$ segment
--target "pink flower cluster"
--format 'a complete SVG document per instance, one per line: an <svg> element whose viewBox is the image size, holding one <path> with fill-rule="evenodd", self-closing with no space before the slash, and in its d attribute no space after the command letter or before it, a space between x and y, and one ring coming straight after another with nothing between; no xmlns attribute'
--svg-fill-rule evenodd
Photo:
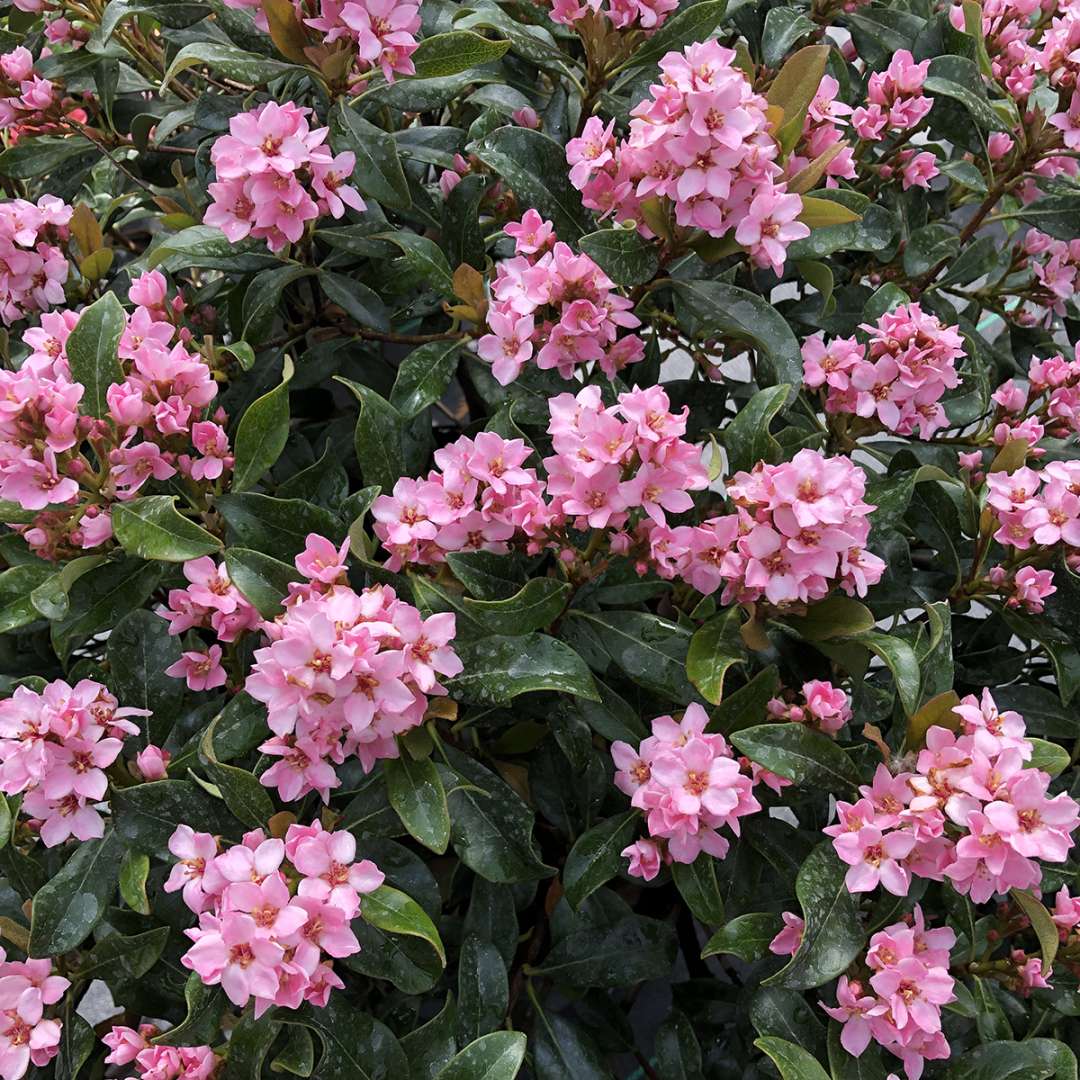
<svg viewBox="0 0 1080 1080"><path fill-rule="evenodd" d="M314 790L327 802L330 789L341 783L332 766L355 754L368 772L378 759L399 757L396 737L422 723L430 696L447 693L437 678L460 674L463 665L449 644L455 636L455 615L441 612L424 619L415 607L397 598L393 588L378 585L357 593L347 583L343 566L348 543L336 552L331 542L312 534L295 565L307 581L294 585L283 615L263 625L272 643L255 652L255 662L246 681L246 692L268 706L268 724L275 735L259 748L281 760L261 775L262 784L277 788L282 800L293 801Z"/></svg>
<svg viewBox="0 0 1080 1080"><path fill-rule="evenodd" d="M67 239L73 208L53 196L43 195L35 204L22 199L0 201L0 317L5 325L10 325L34 313L47 310L65 301L64 285L68 279L69 265L61 246Z"/></svg>
<svg viewBox="0 0 1080 1080"><path fill-rule="evenodd" d="M879 766L872 785L861 787L857 803L837 802L838 823L825 828L841 860L849 866L845 881L851 893L870 891L879 884L895 895L907 895L912 875L939 881L948 877L956 890L978 904L1012 888L1037 888L1043 874L1035 859L1063 863L1073 842L1071 834L1080 821L1080 808L1067 793L1048 797L1049 775L1024 764L1032 754L1021 715L1011 711L999 712L990 693L984 689L981 700L969 694L954 709L961 734L940 726L931 726L913 772L903 771L894 776L884 764Z"/></svg>
<svg viewBox="0 0 1080 1080"><path fill-rule="evenodd" d="M1018 101L1023 102L1034 87L1037 75L1038 50L1032 42L1035 35L1032 16L1041 13L1041 0L982 0L982 30L995 81L1006 89ZM958 3L949 8L949 14L953 27L965 31L965 14L962 5ZM1049 71L1052 55L1042 58L1042 70ZM1080 45L1080 31L1075 43L1067 52ZM1052 33L1048 37L1051 41L1056 36Z"/></svg>
<svg viewBox="0 0 1080 1080"><path fill-rule="evenodd" d="M184 932L195 943L180 960L207 985L221 985L229 1000L242 1008L253 997L256 1018L272 1005L296 1010L304 1002L324 1007L332 989L345 985L333 971L332 959L353 955L361 948L349 924L360 913L360 897L382 886L384 876L371 860L356 861L356 838L346 830L327 831L317 822L311 825L290 824L284 839L267 838L261 829L246 833L241 843L219 853L216 838L180 824L169 841L169 849L178 858L164 887L167 892L181 891L186 905L199 916L199 926Z"/></svg>
<svg viewBox="0 0 1080 1080"><path fill-rule="evenodd" d="M739 818L762 809L752 792L754 781L745 775L723 735L705 733L710 717L699 704L690 704L680 722L663 715L652 720L652 733L636 750L625 742L615 741L610 749L616 766L615 783L645 815L650 840L641 840L621 853L631 859L630 873L650 881L659 871L661 858L686 864L693 862L701 851L723 859L730 844L717 830L726 826L739 836Z"/></svg>
<svg viewBox="0 0 1080 1080"><path fill-rule="evenodd" d="M532 450L520 439L506 440L491 432L461 439L435 453L436 466L426 480L400 479L390 496L380 496L372 506L376 534L390 552L389 567L396 570L406 563L435 564L444 561L446 551L485 549L502 553L513 538L524 535L533 553L549 545L563 547L561 532L568 523L577 529L622 529L636 510L652 522L665 523L667 513L680 513L692 507L690 491L703 489L708 483L699 448L683 440L688 412L671 414L669 399L659 386L619 394L617 404L604 408L599 386L587 386L577 394L558 395L549 402L553 454L543 460L549 478L546 483L524 465ZM625 554L631 539L623 533L612 536L613 548Z"/></svg>
<svg viewBox="0 0 1080 1080"><path fill-rule="evenodd" d="M644 234L652 235L643 217L642 200L670 199L677 224L720 237L733 230L736 242L748 250L755 264L782 272L788 244L809 234L809 228L796 220L803 209L800 196L787 192L777 160L781 150L769 130L765 99L754 92L733 51L712 40L666 54L660 62L662 80L650 88L650 98L633 108L628 139L616 144L612 126L592 116L580 136L566 144L571 183L581 192L585 206L621 221L636 221Z"/></svg>
<svg viewBox="0 0 1080 1080"><path fill-rule="evenodd" d="M679 0L605 0L586 0L551 0L551 17L554 22L566 25L572 25L590 13L603 15L618 29L634 28L652 32L659 28L671 12L677 9Z"/></svg>
<svg viewBox="0 0 1080 1080"><path fill-rule="evenodd" d="M1024 566L1012 573L1002 566L998 565L991 568L986 575L988 583L996 588L1006 599L1006 606L1013 608L1019 608L1027 612L1037 614L1044 610L1046 599L1057 591L1054 581L1054 572L1047 569L1037 569L1032 566Z"/></svg>
<svg viewBox="0 0 1080 1080"><path fill-rule="evenodd" d="M1023 467L1011 473L998 472L987 475L987 504L997 524L994 540L1020 551L1063 544L1070 549L1080 548L1080 461L1048 462L1044 468L1038 471Z"/></svg>
<svg viewBox="0 0 1080 1080"><path fill-rule="evenodd" d="M62 1021L44 1017L45 1007L59 1002L71 984L68 979L52 973L52 961L48 959L28 959L24 961L8 961L4 950L0 947L0 1075L6 1080L18 1080L26 1074L32 1064L38 1067L45 1067L58 1053Z"/></svg>
<svg viewBox="0 0 1080 1080"><path fill-rule="evenodd" d="M1041 287L1040 299L1047 307L1047 319L1053 312L1062 317L1065 313L1065 304L1075 293L1080 282L1080 240L1065 241L1054 238L1035 229L1031 229L1023 236L1021 252L1029 258L1029 265Z"/></svg>
<svg viewBox="0 0 1080 1080"><path fill-rule="evenodd" d="M46 120L45 115L56 100L54 86L50 81L34 74L34 57L26 47L19 46L0 56L0 125L8 129L29 125L37 126Z"/></svg>
<svg viewBox="0 0 1080 1080"><path fill-rule="evenodd" d="M169 590L167 607L159 607L158 614L169 621L169 634L176 636L194 628L210 629L221 642L231 643L246 631L256 629L261 623L260 615L232 583L224 563L216 564L210 556L184 562L183 573L189 584L186 588ZM179 676L188 674L187 670L169 673ZM216 655L220 661L220 649Z"/></svg>
<svg viewBox="0 0 1080 1080"><path fill-rule="evenodd" d="M777 720L806 724L826 734L835 736L853 716L847 693L827 681L812 680L803 684L800 694L801 703L790 703L778 698L771 699L767 705L768 714Z"/></svg>
<svg viewBox="0 0 1080 1080"><path fill-rule="evenodd" d="M837 1006L821 1006L830 1017L842 1024L841 1044L854 1057L861 1056L872 1039L901 1060L908 1080L919 1080L926 1060L948 1059L951 1049L941 1029L941 1008L956 999L953 977L949 973L950 951L955 943L955 932L947 927L927 929L921 908L916 904L911 925L901 921L872 935L864 962L870 970L869 986L843 975L837 983Z"/></svg>
<svg viewBox="0 0 1080 1080"><path fill-rule="evenodd" d="M833 414L850 414L879 421L886 430L909 436L917 429L921 438L928 439L948 422L940 401L946 390L957 387L960 381L954 362L964 356L963 339L957 327L945 327L936 316L922 310L918 303L908 303L882 315L875 324L862 324L869 338L865 346L854 337L834 339L827 344L822 333L808 338L803 345L804 384L811 389L823 389L826 411Z"/></svg>
<svg viewBox="0 0 1080 1080"><path fill-rule="evenodd" d="M212 1080L223 1061L209 1046L177 1046L153 1045L150 1040L161 1033L154 1024L141 1024L137 1030L121 1025L114 1026L101 1038L110 1051L104 1063L120 1066L134 1064L137 1073L130 1080Z"/></svg>
<svg viewBox="0 0 1080 1080"><path fill-rule="evenodd" d="M349 151L335 156L325 144L328 128L310 129L308 118L312 111L289 102L282 104L270 101L250 111L233 116L229 122L230 133L217 138L210 153L219 179L207 187L213 201L204 215L204 223L221 229L232 243L250 235L265 240L271 251L277 252L302 238L308 223L328 214L340 219L347 205L360 212L367 206L354 188L344 183L355 168L355 155Z"/></svg>
<svg viewBox="0 0 1080 1080"><path fill-rule="evenodd" d="M662 577L681 577L707 596L723 586L722 604L753 602L763 598L773 605L822 600L836 584L850 595L864 596L869 586L880 580L886 564L865 549L873 507L863 502L866 475L845 456L828 457L805 447L790 461L775 466L760 461L750 473L739 472L728 483L728 494L738 513L712 518L694 526L653 526L649 533L651 557Z"/></svg>
<svg viewBox="0 0 1080 1080"><path fill-rule="evenodd" d="M201 357L186 348L191 333L172 322L183 310L183 302L166 303L166 282L161 272L145 273L131 284L130 296L137 306L129 315L117 350L126 373L123 381L109 385L106 394L108 413L102 421L78 414L85 388L72 379L65 348L81 315L73 310L43 314L40 326L27 330L22 338L32 351L17 371L0 370L0 496L28 510L45 510L23 534L30 546L46 557L55 557L70 549L97 547L111 537L110 503L132 499L149 480L166 480L181 474L200 484L215 484L232 466L223 411L201 420L217 393L215 380ZM89 456L81 448L88 441L93 451Z"/></svg>
<svg viewBox="0 0 1080 1080"><path fill-rule="evenodd" d="M634 329L641 323L632 311L633 302L615 292L615 285L587 254L575 254L567 244L556 241L551 223L543 220L535 210L527 210L520 223L509 223L504 229L515 241L516 257L499 262L491 287L493 299L486 318L491 332L478 341L478 356L492 364L492 374L502 386L514 381L531 358L540 369L557 369L563 378L571 378L579 366L593 362L611 379L625 367L644 358L644 343L635 333L618 337L620 329Z"/></svg>
<svg viewBox="0 0 1080 1080"><path fill-rule="evenodd" d="M117 760L125 737L139 733L137 727L126 717L150 715L145 709L121 708L104 685L86 678L73 686L59 679L48 684L41 693L20 685L10 697L0 702L0 791L8 795L22 795L21 812L31 819L31 827L38 829L45 847L57 846L73 836L82 841L104 835L104 822L96 806L104 799L109 785L105 770Z"/></svg>
<svg viewBox="0 0 1080 1080"><path fill-rule="evenodd" d="M809 105L799 146L788 158L785 167L788 176L794 176L814 160L827 153L844 139L842 128L848 125L852 107L839 99L839 83L833 76L823 75L815 96ZM824 169L828 187L836 187L839 179L856 179L856 173L853 152L850 146L844 145L833 152Z"/></svg>
<svg viewBox="0 0 1080 1080"><path fill-rule="evenodd" d="M871 74L868 84L868 104L855 109L851 117L852 126L861 140L876 141L881 139L889 132L902 132L913 128L923 120L933 107L933 98L924 94L923 84L928 74L930 60L916 63L908 50L899 50L893 56L886 70Z"/></svg>
<svg viewBox="0 0 1080 1080"><path fill-rule="evenodd" d="M1041 48L1033 58L1032 86L1037 75L1043 73L1048 74L1051 85L1056 88L1072 89L1080 85L1080 5L1072 0L1055 5L1054 15L1048 27L1044 29L1041 40ZM1015 6L1028 7L1034 0L1026 0L1025 4Z"/></svg>
<svg viewBox="0 0 1080 1080"><path fill-rule="evenodd" d="M994 438L995 444L1002 445L1010 438L1024 439L1033 447L1045 436L1065 438L1080 431L1080 348L1071 361L1058 354L1045 359L1033 358L1029 366L1027 390L1010 378L991 395L998 408L995 418ZM1039 450L1034 450L1032 456L1042 456Z"/></svg>
<svg viewBox="0 0 1080 1080"><path fill-rule="evenodd" d="M415 36L420 30L419 0L415 3L398 0L318 0L319 16L304 19L305 24L324 34L326 43L342 40L354 42L357 50L354 68L360 75L378 67L389 83L398 75L414 75L415 67L411 58L418 45Z"/></svg>

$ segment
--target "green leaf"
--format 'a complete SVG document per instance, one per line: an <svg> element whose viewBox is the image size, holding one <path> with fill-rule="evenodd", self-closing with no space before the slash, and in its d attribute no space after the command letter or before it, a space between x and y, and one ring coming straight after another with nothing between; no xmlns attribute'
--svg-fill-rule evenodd
<svg viewBox="0 0 1080 1080"><path fill-rule="evenodd" d="M169 936L169 927L159 927L130 937L113 933L95 944L88 954L84 955L73 977L78 980L101 979L111 986L117 983L133 982L145 976L154 966L162 955Z"/></svg>
<svg viewBox="0 0 1080 1080"><path fill-rule="evenodd" d="M655 66L666 53L673 50L680 51L690 44L709 40L723 20L727 7L727 0L701 0L689 6L683 6L664 22L663 26L636 49L624 66L627 70Z"/></svg>
<svg viewBox="0 0 1080 1080"><path fill-rule="evenodd" d="M360 326L386 331L390 329L390 317L386 305L379 295L354 277L334 273L320 267L319 283L328 300L337 305Z"/></svg>
<svg viewBox="0 0 1080 1080"><path fill-rule="evenodd" d="M731 666L746 661L746 650L740 632L741 620L740 609L736 606L714 617L704 624L694 633L689 646L686 663L687 676L706 700L718 705L723 696L723 685L725 674Z"/></svg>
<svg viewBox="0 0 1080 1080"><path fill-rule="evenodd" d="M151 911L149 901L146 894L146 885L150 867L149 857L145 854L129 851L124 854L119 873L118 884L121 897L133 911L141 915L149 915Z"/></svg>
<svg viewBox="0 0 1080 1080"><path fill-rule="evenodd" d="M569 182L563 147L552 139L535 130L514 126L505 126L495 130L468 149L499 174L513 191L520 205L536 208L542 216L551 220L560 239L568 243L577 240L586 230L586 220L578 193Z"/></svg>
<svg viewBox="0 0 1080 1080"><path fill-rule="evenodd" d="M243 335L246 340L227 347L231 351L239 349L239 353L233 352L244 370L250 370L254 363L254 352L249 343L259 344L270 336L277 316L282 294L286 287L296 281L314 273L314 269L297 264L287 264L260 272L253 278L244 295L243 304Z"/></svg>
<svg viewBox="0 0 1080 1080"><path fill-rule="evenodd" d="M160 616L148 610L136 610L124 617L110 633L107 645L107 655L109 663L109 685L124 706L151 710L153 715L147 721L150 731L156 733L160 724L168 725L180 710L184 695L184 682L165 674L165 669L180 659L182 650L179 636L169 635L169 624Z"/></svg>
<svg viewBox="0 0 1080 1080"><path fill-rule="evenodd" d="M455 30L424 38L412 56L416 78L439 78L448 77L500 58L510 46L510 41L493 41L468 30Z"/></svg>
<svg viewBox="0 0 1080 1080"><path fill-rule="evenodd" d="M213 798L191 780L162 780L114 790L111 799L116 836L130 848L172 862L168 842L178 824L185 823L195 830L218 834L228 834L235 831L235 825L226 818L221 801ZM109 870L115 883L116 866L116 858ZM78 851L85 850L85 843Z"/></svg>
<svg viewBox="0 0 1080 1080"><path fill-rule="evenodd" d="M313 1080L401 1080L408 1075L408 1063L400 1044L387 1027L340 996L331 995L325 1007L319 1008L306 1004L297 1010L279 1010L275 1017L285 1024L302 1024L319 1034L323 1049L318 1063L312 1075Z"/></svg>
<svg viewBox="0 0 1080 1080"><path fill-rule="evenodd" d="M126 317L123 307L114 293L107 293L82 312L67 341L65 348L73 381L83 384L84 392L80 405L82 413L98 418L106 416L108 412L106 393L111 384L118 384L124 381L123 369L118 357L119 340L126 326Z"/></svg>
<svg viewBox="0 0 1080 1080"><path fill-rule="evenodd" d="M391 134L365 119L341 99L329 112L330 141L336 151L351 151L356 156L356 166L349 181L362 193L393 209L406 210L412 206L412 200L398 154L397 144Z"/></svg>
<svg viewBox="0 0 1080 1080"><path fill-rule="evenodd" d="M89 1023L73 1009L70 998L64 1002L59 1051L56 1058L53 1073L55 1080L75 1080L85 1064L98 1045L96 1033Z"/></svg>
<svg viewBox="0 0 1080 1080"><path fill-rule="evenodd" d="M270 1065L271 1072L278 1073L287 1072L293 1075L306 1078L311 1076L314 1069L315 1060L314 1045L310 1032L304 1027L296 1026L287 1034L285 1046L276 1054Z"/></svg>
<svg viewBox="0 0 1080 1080"><path fill-rule="evenodd" d="M654 277L659 266L659 258L655 245L643 239L635 229L609 228L582 236L578 243L581 251L590 256L617 285L629 287L646 283Z"/></svg>
<svg viewBox="0 0 1080 1080"><path fill-rule="evenodd" d="M40 137L27 139L0 152L0 174L13 180L29 180L54 171L76 157L96 156L100 153L95 146L81 136L59 138Z"/></svg>
<svg viewBox="0 0 1080 1080"><path fill-rule="evenodd" d="M81 842L66 863L34 896L31 920L29 955L36 957L56 956L76 948L90 933L102 918L116 887L116 869L121 847L117 833L110 828L102 838Z"/></svg>
<svg viewBox="0 0 1080 1080"><path fill-rule="evenodd" d="M511 556L498 555L485 551L448 552L447 560L451 570L461 583L479 600L503 600L516 596L527 582L523 566Z"/></svg>
<svg viewBox="0 0 1080 1080"><path fill-rule="evenodd" d="M604 1053L597 1041L586 1027L570 1016L537 1008L529 1047L536 1080L610 1080L612 1074L607 1066Z"/></svg>
<svg viewBox="0 0 1080 1080"><path fill-rule="evenodd" d="M825 1050L825 1028L818 1018L817 1011L808 1004L804 995L796 991L778 987L762 987L753 992L749 1005L750 1022L762 1038L776 1037L797 1045L814 1056Z"/></svg>
<svg viewBox="0 0 1080 1080"><path fill-rule="evenodd" d="M504 781L469 757L449 747L444 747L449 763L444 779L451 819L451 841L455 852L464 864L486 880L497 883L512 884L551 876L555 871L541 861L532 840L534 813Z"/></svg>
<svg viewBox="0 0 1080 1080"><path fill-rule="evenodd" d="M809 606L805 615L787 619L788 624L800 634L804 640L813 642L824 641L840 636L848 636L874 629L876 621L871 611L863 604L853 598L837 593Z"/></svg>
<svg viewBox="0 0 1080 1080"><path fill-rule="evenodd" d="M244 273L280 267L280 259L267 251L263 242L249 239L234 244L218 229L210 226L196 225L168 235L149 249L144 258L149 269L159 267L170 272L191 268L214 269L236 273Z"/></svg>
<svg viewBox="0 0 1080 1080"><path fill-rule="evenodd" d="M337 376L338 381L349 387L360 402L360 411L355 432L356 455L360 463L365 484L377 485L389 493L399 478L407 473L405 446L406 430L405 419L396 408L369 387Z"/></svg>
<svg viewBox="0 0 1080 1080"><path fill-rule="evenodd" d="M188 977L184 989L184 996L187 1009L185 1020L152 1040L155 1045L180 1046L190 1046L206 1044L217 1036L219 1029L219 1020L226 1004L223 992L219 986L207 986L194 970Z"/></svg>
<svg viewBox="0 0 1080 1080"><path fill-rule="evenodd" d="M764 723L731 734L732 743L753 761L772 772L801 786L817 787L830 792L856 797L856 790L861 780L859 772L849 756L831 738L800 723Z"/></svg>
<svg viewBox="0 0 1080 1080"><path fill-rule="evenodd" d="M220 718L216 718L207 728L201 737L199 755L208 777L218 789L227 807L242 823L250 828L264 828L276 809L266 789L252 773L246 770L219 762L214 751L214 730Z"/></svg>
<svg viewBox="0 0 1080 1080"><path fill-rule="evenodd" d="M507 704L521 694L547 690L568 693L598 701L599 696L588 668L580 656L564 642L543 634L534 633L520 636L490 636L459 644L456 650L464 666L464 671L451 682L454 696L479 704L498 705Z"/></svg>
<svg viewBox="0 0 1080 1080"><path fill-rule="evenodd" d="M1021 909L1030 921L1031 927L1039 941L1042 959L1042 971L1045 973L1050 971L1058 951L1059 941L1058 929L1043 903L1037 899L1028 891L1014 888L1010 890L1009 896Z"/></svg>
<svg viewBox="0 0 1080 1080"><path fill-rule="evenodd" d="M459 1042L466 1044L501 1026L509 1005L509 987L506 967L498 950L492 942L484 941L473 934L463 940L458 963L458 999L457 1032Z"/></svg>
<svg viewBox="0 0 1080 1080"><path fill-rule="evenodd" d="M282 601L288 593L288 586L297 576L295 569L288 564L255 550L239 547L230 547L225 552L226 570L232 583L265 619L271 619L280 614Z"/></svg>
<svg viewBox="0 0 1080 1080"><path fill-rule="evenodd" d="M176 495L152 495L113 505L112 521L115 539L128 553L145 560L158 560L168 562L183 562L218 552L222 546L221 541L175 509Z"/></svg>
<svg viewBox="0 0 1080 1080"><path fill-rule="evenodd" d="M389 400L403 417L411 418L441 399L454 375L458 366L460 342L456 340L430 342L420 346L409 353L399 367Z"/></svg>
<svg viewBox="0 0 1080 1080"><path fill-rule="evenodd" d="M766 66L774 69L787 54L795 43L815 30L815 24L797 9L789 7L780 7L769 10L766 16L762 36L762 58Z"/></svg>
<svg viewBox="0 0 1080 1080"><path fill-rule="evenodd" d="M1015 213L1022 221L1059 240L1071 241L1080 233L1080 194L1046 195L1029 203Z"/></svg>
<svg viewBox="0 0 1080 1080"><path fill-rule="evenodd" d="M621 853L634 839L640 817L639 811L631 810L617 816L606 819L581 834L568 854L562 873L562 880L566 899L573 909L578 909L586 898L618 874L623 867L624 859Z"/></svg>
<svg viewBox="0 0 1080 1080"><path fill-rule="evenodd" d="M822 985L842 973L864 946L865 939L859 918L857 898L848 891L845 882L846 869L836 856L830 841L825 841L813 849L799 870L796 880L796 890L805 923L802 941L798 950L785 967L765 981L765 985L778 985L796 989L811 989Z"/></svg>
<svg viewBox="0 0 1080 1080"><path fill-rule="evenodd" d="M764 912L743 914L732 920L711 936L702 952L702 957L725 954L736 955L748 963L759 959L768 954L768 946L784 926L779 915Z"/></svg>
<svg viewBox="0 0 1080 1080"><path fill-rule="evenodd" d="M529 581L514 595L504 600L476 600L466 596L462 602L467 611L492 634L523 635L550 626L565 609L572 587L569 583L557 581L553 578L537 578Z"/></svg>
<svg viewBox="0 0 1080 1080"><path fill-rule="evenodd" d="M1025 763L1026 767L1040 769L1053 777L1059 775L1070 767L1071 759L1068 751L1059 745L1042 739L1031 738L1032 750L1032 758Z"/></svg>
<svg viewBox="0 0 1080 1080"><path fill-rule="evenodd" d="M370 924L387 932L421 939L432 946L445 966L446 959L444 947L437 930L429 917L415 901L405 894L386 885L382 885L373 892L364 895L361 906L361 917Z"/></svg>
<svg viewBox="0 0 1080 1080"><path fill-rule="evenodd" d="M213 503L228 524L231 544L290 559L305 548L307 534L314 532L339 543L344 529L336 516L302 499L280 499L252 492L218 496Z"/></svg>
<svg viewBox="0 0 1080 1080"><path fill-rule="evenodd" d="M158 583L161 572L159 565L126 559L119 561L111 561L98 566L75 582L69 594L69 613L63 618L53 622L51 628L52 646L61 660L66 662L72 650L94 635L113 628L125 615L144 604Z"/></svg>
<svg viewBox="0 0 1080 1080"><path fill-rule="evenodd" d="M435 765L428 759L414 760L406 751L398 758L384 761L383 769L390 803L412 837L437 854L443 854L448 847L450 835L450 820L446 793Z"/></svg>
<svg viewBox="0 0 1080 1080"><path fill-rule="evenodd" d="M724 906L716 876L716 859L698 857L691 864L672 862L672 876L678 890L694 917L707 926L720 926L724 921Z"/></svg>
<svg viewBox="0 0 1080 1080"><path fill-rule="evenodd" d="M432 239L410 232L397 231L373 234L371 239L386 241L395 245L401 250L410 268L425 280L428 286L448 297L455 296L451 269L443 251Z"/></svg>
<svg viewBox="0 0 1080 1080"><path fill-rule="evenodd" d="M279 385L250 404L244 412L236 431L234 443L235 461L230 491L240 492L254 485L269 471L284 450L289 434L290 415L288 386L293 374L293 362L286 355L283 366L282 380Z"/></svg>
<svg viewBox="0 0 1080 1080"><path fill-rule="evenodd" d="M200 41L185 46L178 51L162 79L162 91L182 71L195 67L205 67L228 78L257 85L263 85L283 75L304 71L302 67L276 60L229 45L206 41Z"/></svg>
<svg viewBox="0 0 1080 1080"><path fill-rule="evenodd" d="M801 348L787 321L773 306L754 293L717 281L676 281L674 285L685 312L692 320L698 336L705 338L730 336L748 344L756 350L758 359L757 371L759 386L790 383L797 386L802 384L803 374Z"/></svg>
<svg viewBox="0 0 1080 1080"><path fill-rule="evenodd" d="M533 972L577 988L611 988L631 985L648 979L669 977L677 950L677 941L673 927L668 922L633 914L627 914L605 925L586 925L559 940ZM594 896L589 905L599 898Z"/></svg>
<svg viewBox="0 0 1080 1080"><path fill-rule="evenodd" d="M457 1047L455 1036L456 1018L456 1005L452 994L447 994L445 1004L438 1014L420 1027L416 1027L401 1038L401 1045L408 1059L410 1068L409 1075L413 1080L432 1080L454 1055Z"/></svg>
<svg viewBox="0 0 1080 1080"><path fill-rule="evenodd" d="M686 662L691 636L688 630L667 620L645 612L606 612L598 614L572 608L568 614L585 623L599 639L614 664L630 679L644 688L671 700L686 704L694 698L694 691L686 676Z"/></svg>
<svg viewBox="0 0 1080 1080"><path fill-rule="evenodd" d="M760 1049L773 1061L780 1073L782 1080L831 1080L818 1061L808 1051L797 1045L781 1038L767 1036L755 1040L754 1045Z"/></svg>
<svg viewBox="0 0 1080 1080"><path fill-rule="evenodd" d="M877 631L867 631L842 639L863 645L880 658L891 671L898 696L906 715L911 716L918 707L920 698L921 678L918 660L911 646L901 638Z"/></svg>
<svg viewBox="0 0 1080 1080"><path fill-rule="evenodd" d="M514 1080L523 1064L526 1046L526 1036L520 1032L500 1031L484 1035L454 1056L437 1075L437 1080Z"/></svg>
<svg viewBox="0 0 1080 1080"><path fill-rule="evenodd" d="M988 102L983 76L975 62L957 54L932 57L927 77L923 81L923 89L930 94L952 98L963 105L977 125L987 131L1005 131L1009 129Z"/></svg>
<svg viewBox="0 0 1080 1080"><path fill-rule="evenodd" d="M943 1080L1052 1080L1075 1080L1077 1073L1076 1059L1071 1049L1063 1043L1053 1039L1035 1038L1020 1042L1004 1041L988 1043L973 1049L953 1060L942 1074Z"/></svg>

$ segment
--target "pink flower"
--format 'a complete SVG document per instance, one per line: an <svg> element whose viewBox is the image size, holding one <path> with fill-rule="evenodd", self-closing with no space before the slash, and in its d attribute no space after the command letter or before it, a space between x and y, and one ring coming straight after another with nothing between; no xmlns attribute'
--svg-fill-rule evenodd
<svg viewBox="0 0 1080 1080"><path fill-rule="evenodd" d="M769 950L777 955L794 955L801 946L805 923L801 917L786 911L781 914L785 926L772 940L769 945Z"/></svg>
<svg viewBox="0 0 1080 1080"><path fill-rule="evenodd" d="M194 691L203 691L216 688L225 684L227 677L221 662L222 651L220 646L212 644L206 652L192 651L184 652L179 660L165 669L165 673L172 676L185 678L188 688Z"/></svg>
<svg viewBox="0 0 1080 1080"><path fill-rule="evenodd" d="M907 190L914 186L929 190L929 181L939 174L936 157L932 152L925 151L910 156L903 165L902 172L902 189Z"/></svg>
<svg viewBox="0 0 1080 1080"><path fill-rule="evenodd" d="M802 201L799 195L786 193L779 189L764 188L751 200L747 215L738 224L735 235L736 241L749 249L752 257L757 265L771 267L778 275L782 273L786 255L786 249L789 244L810 234L809 226L795 220L802 211Z"/></svg>
<svg viewBox="0 0 1080 1080"><path fill-rule="evenodd" d="M144 781L164 780L167 776L167 767L171 756L168 751L151 744L146 747L136 755L135 763L140 775Z"/></svg>
<svg viewBox="0 0 1080 1080"><path fill-rule="evenodd" d="M839 857L850 867L844 880L850 893L870 891L880 883L887 891L899 896L907 895L910 884L910 875L900 862L910 854L916 843L915 835L905 832L891 832L884 834L874 827L865 827L854 833L846 833L834 838L834 846Z"/></svg>
<svg viewBox="0 0 1080 1080"><path fill-rule="evenodd" d="M621 855L630 861L626 871L630 876L639 877L646 881L651 881L658 875L664 860L661 850L653 840L640 839L621 851Z"/></svg>

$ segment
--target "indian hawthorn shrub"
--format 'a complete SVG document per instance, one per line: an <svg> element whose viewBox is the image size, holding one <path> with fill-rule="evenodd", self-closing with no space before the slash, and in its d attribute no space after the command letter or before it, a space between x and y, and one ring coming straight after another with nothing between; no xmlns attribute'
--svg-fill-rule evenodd
<svg viewBox="0 0 1080 1080"><path fill-rule="evenodd" d="M1080 0L12 0L0 21L0 1080L271 1080L1050 1080L1076 1080L1080 1033L1080 312Z"/></svg>

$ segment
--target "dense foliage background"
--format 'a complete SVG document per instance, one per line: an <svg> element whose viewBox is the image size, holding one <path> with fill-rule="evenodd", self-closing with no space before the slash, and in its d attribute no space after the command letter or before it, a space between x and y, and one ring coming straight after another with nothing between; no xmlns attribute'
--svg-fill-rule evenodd
<svg viewBox="0 0 1080 1080"><path fill-rule="evenodd" d="M554 0L14 0L0 28L0 352L0 678L0 1075L456 1080L639 1080L883 1080L889 1073L968 1080L1075 1080L1080 1039L1080 890L1072 848L1080 747L1080 366L1074 285L1080 265L1080 5L1059 0L811 0Z"/></svg>

